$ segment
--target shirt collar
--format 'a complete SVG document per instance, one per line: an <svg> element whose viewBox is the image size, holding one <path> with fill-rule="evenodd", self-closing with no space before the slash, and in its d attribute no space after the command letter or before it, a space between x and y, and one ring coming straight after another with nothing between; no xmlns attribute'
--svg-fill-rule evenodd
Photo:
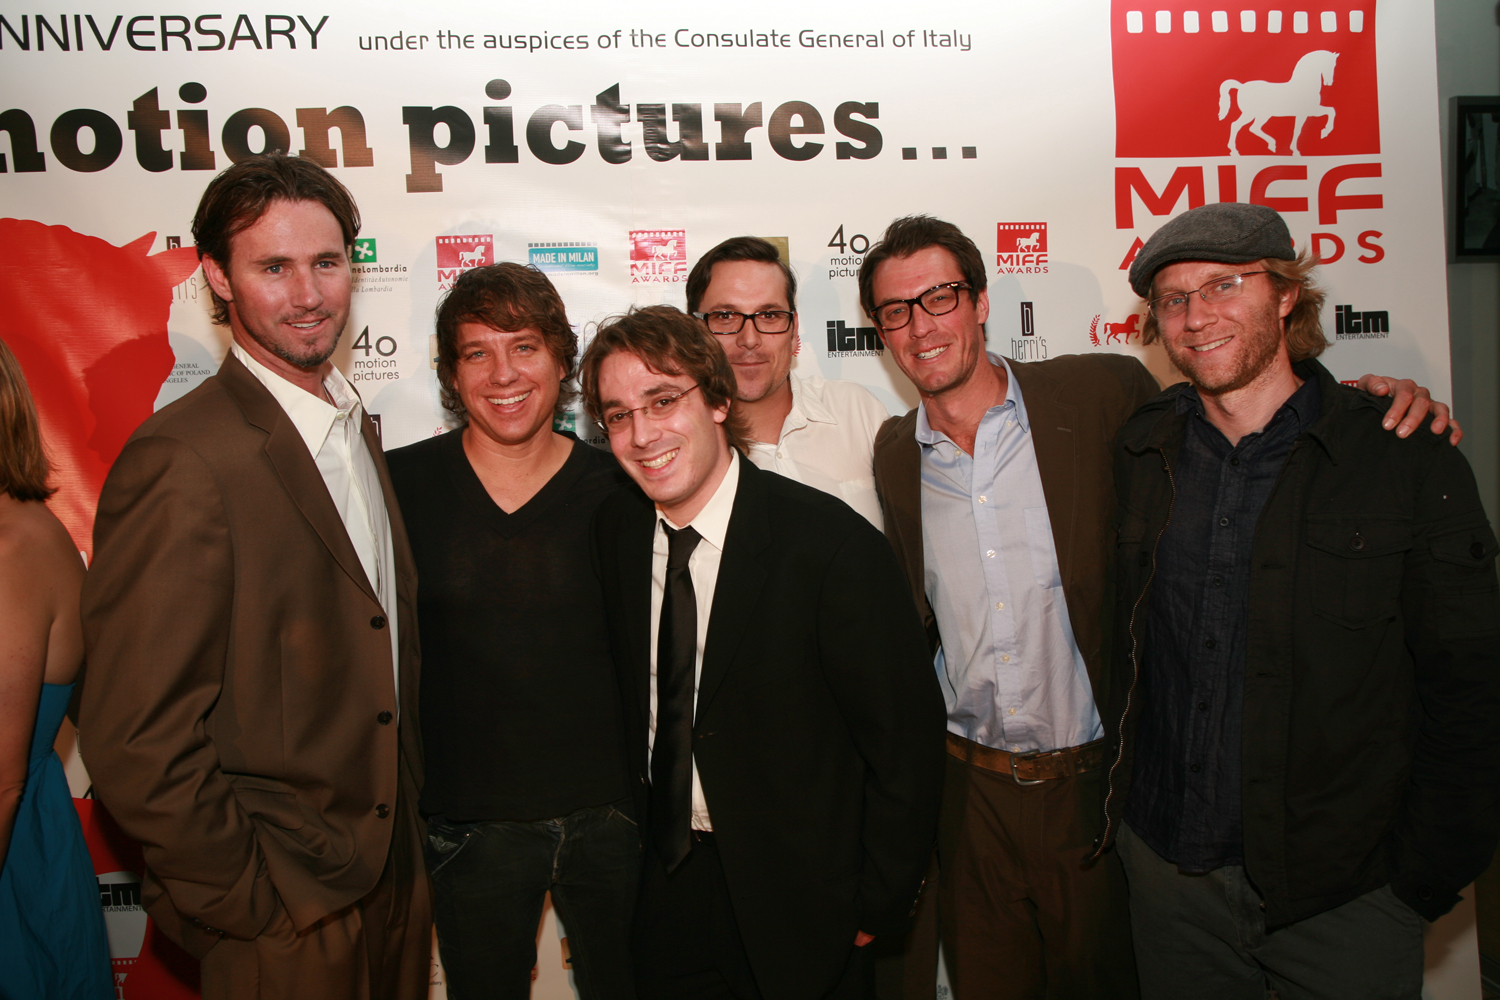
<svg viewBox="0 0 1500 1000"><path fill-rule="evenodd" d="M664 521L678 531L682 527L692 526L703 539L722 551L724 547L728 526L736 495L739 473L739 457L737 449L730 448L731 463L714 494L688 525L678 526L663 514L658 511L658 524Z"/></svg>
<svg viewBox="0 0 1500 1000"><path fill-rule="evenodd" d="M815 385L810 379L803 379L794 374L789 374L789 381L793 397L792 414L800 413L806 420L832 424L838 424L837 417L822 398L821 385Z"/></svg>
<svg viewBox="0 0 1500 1000"><path fill-rule="evenodd" d="M323 384L337 405L333 405L295 385L258 361L237 342L231 341L230 350L239 361L264 385L286 414L306 444L311 454L316 457L326 440L338 414L344 413L347 419L359 421L362 416L362 405L358 394L335 366L331 366Z"/></svg>
<svg viewBox="0 0 1500 1000"><path fill-rule="evenodd" d="M1295 421L1299 434L1308 431L1321 415L1321 390L1315 377L1304 378L1303 384L1280 406L1262 431L1268 429L1281 418L1284 413L1290 413ZM1175 410L1179 415L1191 413L1203 420L1207 419L1201 396L1192 384L1185 384L1175 402Z"/></svg>
<svg viewBox="0 0 1500 1000"><path fill-rule="evenodd" d="M991 363L1003 367L1007 377L1006 402L989 409L994 410L1013 404L1017 421L1023 432L1029 433L1029 418L1027 413L1021 388L1006 358L992 352L985 353ZM927 417L924 400L918 404L915 433L918 443L925 445L934 445L947 440L947 436L932 429Z"/></svg>

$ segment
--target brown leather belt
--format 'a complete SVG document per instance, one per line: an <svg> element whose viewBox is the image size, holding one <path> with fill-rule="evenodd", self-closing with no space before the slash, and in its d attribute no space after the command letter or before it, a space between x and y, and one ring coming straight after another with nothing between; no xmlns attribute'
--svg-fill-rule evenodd
<svg viewBox="0 0 1500 1000"><path fill-rule="evenodd" d="M947 750L948 754L969 764L1010 777L1019 784L1035 784L1047 780L1072 776L1102 767L1106 761L1106 741L1102 739L1078 746L1059 750L1017 754L984 746L950 732L947 736Z"/></svg>

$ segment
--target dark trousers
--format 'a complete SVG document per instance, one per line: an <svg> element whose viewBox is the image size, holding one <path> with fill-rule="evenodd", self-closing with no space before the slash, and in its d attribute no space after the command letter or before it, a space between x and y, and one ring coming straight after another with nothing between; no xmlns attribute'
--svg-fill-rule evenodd
<svg viewBox="0 0 1500 1000"><path fill-rule="evenodd" d="M1143 997L1147 1000L1262 1000L1272 988L1281 1000L1419 1000L1423 974L1423 920L1385 886L1338 907L1274 931L1267 931L1261 898L1240 866L1227 866L1203 874L1184 874L1138 837L1127 825L1118 836L1118 847L1130 885L1132 922L1138 953Z"/></svg>
<svg viewBox="0 0 1500 1000"><path fill-rule="evenodd" d="M203 1000L265 1000L316 997L320 1000L427 1000L431 967L431 899L422 861L418 818L411 787L403 779L391 817L394 825L386 863L377 883L366 896L299 933L284 909L279 907L264 930L253 940L222 938L201 961Z"/></svg>
<svg viewBox="0 0 1500 1000"><path fill-rule="evenodd" d="M669 875L653 849L647 846L635 936L635 950L639 995L646 1000L763 1000L749 964L713 835L694 831L693 849L676 870Z"/></svg>
<svg viewBox="0 0 1500 1000"><path fill-rule="evenodd" d="M640 840L636 824L614 805L583 808L561 819L532 822L451 822L440 816L429 819L425 851L433 885L439 946L451 1000L483 998L529 998L537 953L537 934L545 896L550 890L557 913L566 930L575 984L582 1000L628 1000L635 996L629 953L629 937L640 864Z"/></svg>
<svg viewBox="0 0 1500 1000"><path fill-rule="evenodd" d="M1030 785L948 756L939 837L940 880L938 898L943 944L956 1000L1128 1000L1138 995L1125 880L1118 856L1112 850L1088 869L1081 867L1102 827L1102 769Z"/></svg>

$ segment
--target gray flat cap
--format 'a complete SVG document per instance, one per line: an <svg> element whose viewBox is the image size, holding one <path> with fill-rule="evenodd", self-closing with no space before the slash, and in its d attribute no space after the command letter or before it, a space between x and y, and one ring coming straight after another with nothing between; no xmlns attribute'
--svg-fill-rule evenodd
<svg viewBox="0 0 1500 1000"><path fill-rule="evenodd" d="M1287 226L1279 214L1267 206L1234 202L1207 204L1190 210L1170 220L1147 241L1132 263L1129 273L1131 288L1143 298L1147 297L1154 275L1165 266L1182 261L1208 261L1228 263L1242 263L1268 258L1291 260L1296 259L1296 250Z"/></svg>

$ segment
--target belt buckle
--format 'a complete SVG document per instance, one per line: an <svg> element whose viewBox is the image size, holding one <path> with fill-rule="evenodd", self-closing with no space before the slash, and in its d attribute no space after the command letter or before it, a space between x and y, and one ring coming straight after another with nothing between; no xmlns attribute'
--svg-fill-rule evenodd
<svg viewBox="0 0 1500 1000"><path fill-rule="evenodd" d="M1017 761L1023 759L1030 760L1045 755L1044 751L1036 751L1024 755L1010 754L1010 771L1013 779L1018 785L1025 786L1042 784L1046 779L1021 779L1016 772Z"/></svg>

